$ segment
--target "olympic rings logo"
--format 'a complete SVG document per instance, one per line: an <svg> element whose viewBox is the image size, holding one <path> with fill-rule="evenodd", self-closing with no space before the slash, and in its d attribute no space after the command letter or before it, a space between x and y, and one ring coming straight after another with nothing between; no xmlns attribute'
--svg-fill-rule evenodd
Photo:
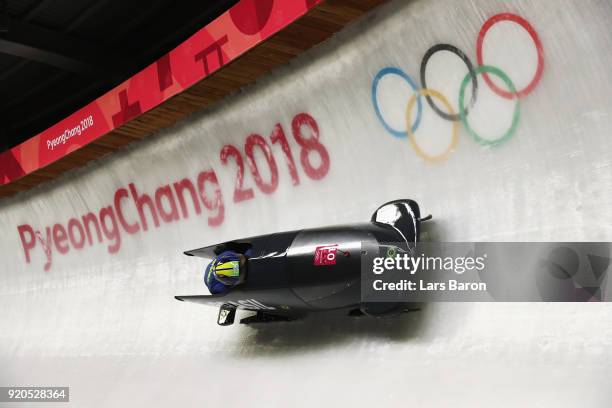
<svg viewBox="0 0 612 408"><path fill-rule="evenodd" d="M376 116L388 133L399 138L407 137L409 142L417 154L426 161L437 162L445 160L454 149L458 141L459 128L460 122L471 137L480 145L497 146L506 142L515 134L520 116L520 107L519 100L532 92L540 82L544 67L543 47L540 38L529 22L520 16L509 13L503 13L492 16L484 23L478 35L476 43L477 66L475 67L464 52L451 44L437 44L428 49L420 63L420 77L421 87L419 88L413 79L398 67L385 67L378 72L372 83L371 94ZM536 47L538 61L534 77L523 89L517 90L515 85L508 75L497 67L485 64L483 60L483 43L486 35L493 25L503 20L518 24L526 30ZM516 101L509 129L494 139L484 139L470 124L468 118L469 111L473 108L477 100L479 74L493 92L503 98ZM458 112L456 112L447 98L437 90L428 88L426 78L426 69L428 62L433 55L441 51L448 51L459 57L468 69L468 73L461 82L458 101ZM377 98L377 91L380 80L387 75L395 75L400 77L411 87L414 92L408 101L405 113L406 129L395 129L384 120ZM452 122L452 135L450 144L444 152L435 156L427 153L417 144L414 134L420 126L423 109L421 97L425 97L428 104L439 117ZM498 77L507 89L502 89L492 81L490 75ZM466 106L465 99L466 87L472 82L470 99ZM416 116L413 120L414 104L417 105ZM444 109L440 108L434 100L435 98Z"/></svg>

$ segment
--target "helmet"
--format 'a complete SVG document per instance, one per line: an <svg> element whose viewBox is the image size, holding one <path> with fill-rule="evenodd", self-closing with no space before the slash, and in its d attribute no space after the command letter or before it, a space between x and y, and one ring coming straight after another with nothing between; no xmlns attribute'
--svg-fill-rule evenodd
<svg viewBox="0 0 612 408"><path fill-rule="evenodd" d="M240 280L240 260L230 260L218 259L210 263L211 270L214 276L218 281L226 285L231 286L236 285Z"/></svg>
<svg viewBox="0 0 612 408"><path fill-rule="evenodd" d="M211 269L213 262L210 262L207 266L204 273L204 282L206 286L210 288L213 275Z"/></svg>

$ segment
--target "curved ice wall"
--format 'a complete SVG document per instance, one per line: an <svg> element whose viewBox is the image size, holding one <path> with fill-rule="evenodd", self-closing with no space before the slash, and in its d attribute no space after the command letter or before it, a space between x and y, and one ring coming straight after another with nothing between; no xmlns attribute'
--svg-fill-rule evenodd
<svg viewBox="0 0 612 408"><path fill-rule="evenodd" d="M409 317L401 337L395 324L323 319L257 330L241 327L222 329L215 326L216 310L175 302L172 295L206 293L201 280L202 260L182 256L181 251L221 241L282 230L367 220L378 204L401 196L418 201L423 211L434 215L436 238L447 241L612 240L612 89L609 78L612 61L612 6L607 1L421 1L387 3L328 42L222 103L146 140L45 186L1 202L0 345L0 383L72 385L72 401L79 406L112 405L126 401L164 405L198 401L235 403L253 399L282 406L288 393L303 395L291 375L305 375L326 401L340 397L329 384L359 370L371 372L368 388L358 393L343 394L342 402L358 405L384 400L398 405L412 399L393 387L409 387L417 401L444 404L446 393L432 392L439 387L468 396L454 400L459 406L474 401L519 403L522 395L536 403L563 405L610 402L602 380L610 375L612 327L608 305L433 304L418 317ZM205 392L173 395L150 385L154 380L174 389L192 390L203 384L213 388L234 374L250 377L241 392L223 397ZM468 380L449 378L450 366L481 376L478 391ZM514 381L519 392L495 391L504 381ZM262 397L260 391L271 377L280 385ZM297 403L314 403L306 394ZM333 358L333 369L320 369Z"/></svg>

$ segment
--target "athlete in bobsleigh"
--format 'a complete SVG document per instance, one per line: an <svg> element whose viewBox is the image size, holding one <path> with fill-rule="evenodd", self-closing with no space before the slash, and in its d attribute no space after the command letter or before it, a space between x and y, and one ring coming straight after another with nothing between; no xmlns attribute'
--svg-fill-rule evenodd
<svg viewBox="0 0 612 408"><path fill-rule="evenodd" d="M233 324L237 309L256 312L256 315L245 318L239 321L246 324L297 319L311 312L342 309L352 316L362 315L377 316L399 313L410 309L414 306L405 302L395 302L373 303L362 297L361 286L361 263L364 257L387 256L389 250L411 251L419 240L421 222L431 217L422 217L417 203L406 198L385 203L373 213L369 222L355 224L281 232L219 243L185 252L186 255L212 259L205 268L204 281L211 294L201 295L175 296L177 300L193 302L219 307L218 324L223 325Z"/></svg>
<svg viewBox="0 0 612 408"><path fill-rule="evenodd" d="M219 294L245 281L247 272L247 259L252 251L248 250L243 254L230 250L226 250L220 254L207 265L204 274L204 282L208 288L211 294Z"/></svg>

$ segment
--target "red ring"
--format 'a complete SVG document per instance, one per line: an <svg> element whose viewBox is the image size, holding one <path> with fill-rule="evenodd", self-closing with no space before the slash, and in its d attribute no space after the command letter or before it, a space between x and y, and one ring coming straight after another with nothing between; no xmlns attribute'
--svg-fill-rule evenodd
<svg viewBox="0 0 612 408"><path fill-rule="evenodd" d="M542 75L544 67L543 46L535 30L528 21L517 15L509 13L501 13L491 17L485 22L480 31L477 40L477 60L479 65L484 65L482 51L484 38L489 29L496 23L502 21L510 21L518 24L526 30L533 40L537 50L538 58L538 66L534 78L525 88L514 93L506 91L497 87L490 78L487 73L483 72L482 77L490 88L498 95L507 99L521 98L531 93L538 84Z"/></svg>

